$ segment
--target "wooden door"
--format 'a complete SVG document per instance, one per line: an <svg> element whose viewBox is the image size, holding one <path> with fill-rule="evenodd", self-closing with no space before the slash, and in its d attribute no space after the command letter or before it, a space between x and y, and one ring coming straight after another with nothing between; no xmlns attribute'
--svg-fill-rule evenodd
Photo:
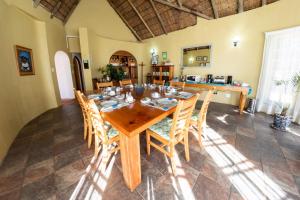
<svg viewBox="0 0 300 200"><path fill-rule="evenodd" d="M84 91L83 80L82 70L82 66L80 60L80 59L75 56L73 59L73 63L74 71L75 82L76 90Z"/></svg>

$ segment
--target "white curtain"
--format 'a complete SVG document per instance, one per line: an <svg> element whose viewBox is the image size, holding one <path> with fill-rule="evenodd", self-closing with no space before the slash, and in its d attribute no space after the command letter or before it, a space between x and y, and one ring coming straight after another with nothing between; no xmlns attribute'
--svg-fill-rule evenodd
<svg viewBox="0 0 300 200"><path fill-rule="evenodd" d="M261 72L258 89L257 100L257 111L264 112L269 114L273 114L281 111L281 107L279 106L278 102L283 102L290 103L289 113L293 118L294 122L300 123L300 94L296 92L292 87L284 87L284 85L278 86L274 82L282 80L286 81L291 79L295 73L300 72L300 27L296 27L283 30L273 32L269 32L265 34L265 43L263 60Z"/></svg>

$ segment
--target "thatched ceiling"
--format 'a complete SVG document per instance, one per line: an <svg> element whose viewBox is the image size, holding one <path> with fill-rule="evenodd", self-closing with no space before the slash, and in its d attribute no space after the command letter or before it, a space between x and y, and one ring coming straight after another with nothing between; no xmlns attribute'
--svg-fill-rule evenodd
<svg viewBox="0 0 300 200"><path fill-rule="evenodd" d="M279 0L107 0L115 11L117 12L124 22L131 30L138 40L142 40L160 35L165 34L191 26L195 25L197 22L197 17L200 17L209 20L236 14L263 6Z"/></svg>
<svg viewBox="0 0 300 200"><path fill-rule="evenodd" d="M107 0L108 2L139 41L178 30L197 24L197 17L200 17L209 20L220 18L257 8L280 0ZM54 16L65 22L66 22L73 11L78 4L79 0L33 0L36 6L39 5L50 11L52 17Z"/></svg>
<svg viewBox="0 0 300 200"><path fill-rule="evenodd" d="M79 2L79 0L33 0L33 3L35 7L40 6L44 8L51 13L50 17L52 18L55 17L59 19L65 23L68 19L78 4Z"/></svg>

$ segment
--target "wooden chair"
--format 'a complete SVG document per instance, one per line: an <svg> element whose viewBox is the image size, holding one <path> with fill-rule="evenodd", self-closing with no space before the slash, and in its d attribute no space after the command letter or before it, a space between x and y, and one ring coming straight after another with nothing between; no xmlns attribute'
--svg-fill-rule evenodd
<svg viewBox="0 0 300 200"><path fill-rule="evenodd" d="M132 81L130 79L128 80L123 80L119 81L121 87L128 85L132 85Z"/></svg>
<svg viewBox="0 0 300 200"><path fill-rule="evenodd" d="M97 82L96 84L98 92L99 91L100 91L104 88L109 87L113 87L113 82L112 81L110 82Z"/></svg>
<svg viewBox="0 0 300 200"><path fill-rule="evenodd" d="M119 150L120 149L119 144L120 139L119 136L119 132L115 129L109 125L105 123L94 101L95 100L89 100L88 107L89 111L88 113L91 119L93 128L94 128L95 142L95 150L94 155L97 157L101 149L101 143L103 148L105 157L108 153L113 153ZM118 144L116 145L118 146L113 146L114 143Z"/></svg>
<svg viewBox="0 0 300 200"><path fill-rule="evenodd" d="M91 120L88 114L88 110L87 99L81 92L81 91L77 90L75 93L76 98L80 105L82 112L84 120L84 139L86 140L88 137L88 147L89 149L92 143L92 136L93 132L91 122Z"/></svg>
<svg viewBox="0 0 300 200"><path fill-rule="evenodd" d="M214 90L209 90L203 102L202 106L200 110L197 110L195 109L192 115L191 120L191 125L196 125L198 130L199 138L199 144L202 148L202 132L203 124L206 124L206 117L209 105L214 93Z"/></svg>
<svg viewBox="0 0 300 200"><path fill-rule="evenodd" d="M150 156L150 147L152 146L168 156L171 160L171 163L174 175L176 175L176 171L174 157L175 145L179 143L184 144L185 150L185 156L187 161L191 160L190 159L189 154L188 135L188 131L192 114L198 98L200 94L198 94L187 100L181 100L179 101L172 119L167 117L153 126L146 130L147 150L147 155ZM151 142L151 137L152 137L159 141L161 145ZM164 147L168 147L169 151L165 150Z"/></svg>
<svg viewBox="0 0 300 200"><path fill-rule="evenodd" d="M158 80L154 79L153 82L153 84L162 85L166 84L165 83L165 80Z"/></svg>
<svg viewBox="0 0 300 200"><path fill-rule="evenodd" d="M182 82L170 81L170 86L175 87L179 87L183 89L184 89L185 85L185 82Z"/></svg>

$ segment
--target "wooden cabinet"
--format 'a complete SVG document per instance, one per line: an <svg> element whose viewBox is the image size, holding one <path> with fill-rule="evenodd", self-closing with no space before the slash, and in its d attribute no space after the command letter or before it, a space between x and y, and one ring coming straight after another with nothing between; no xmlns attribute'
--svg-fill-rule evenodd
<svg viewBox="0 0 300 200"><path fill-rule="evenodd" d="M166 83L170 81L174 78L174 66L172 65L153 65L152 68L152 75L153 79L158 80L165 80Z"/></svg>

